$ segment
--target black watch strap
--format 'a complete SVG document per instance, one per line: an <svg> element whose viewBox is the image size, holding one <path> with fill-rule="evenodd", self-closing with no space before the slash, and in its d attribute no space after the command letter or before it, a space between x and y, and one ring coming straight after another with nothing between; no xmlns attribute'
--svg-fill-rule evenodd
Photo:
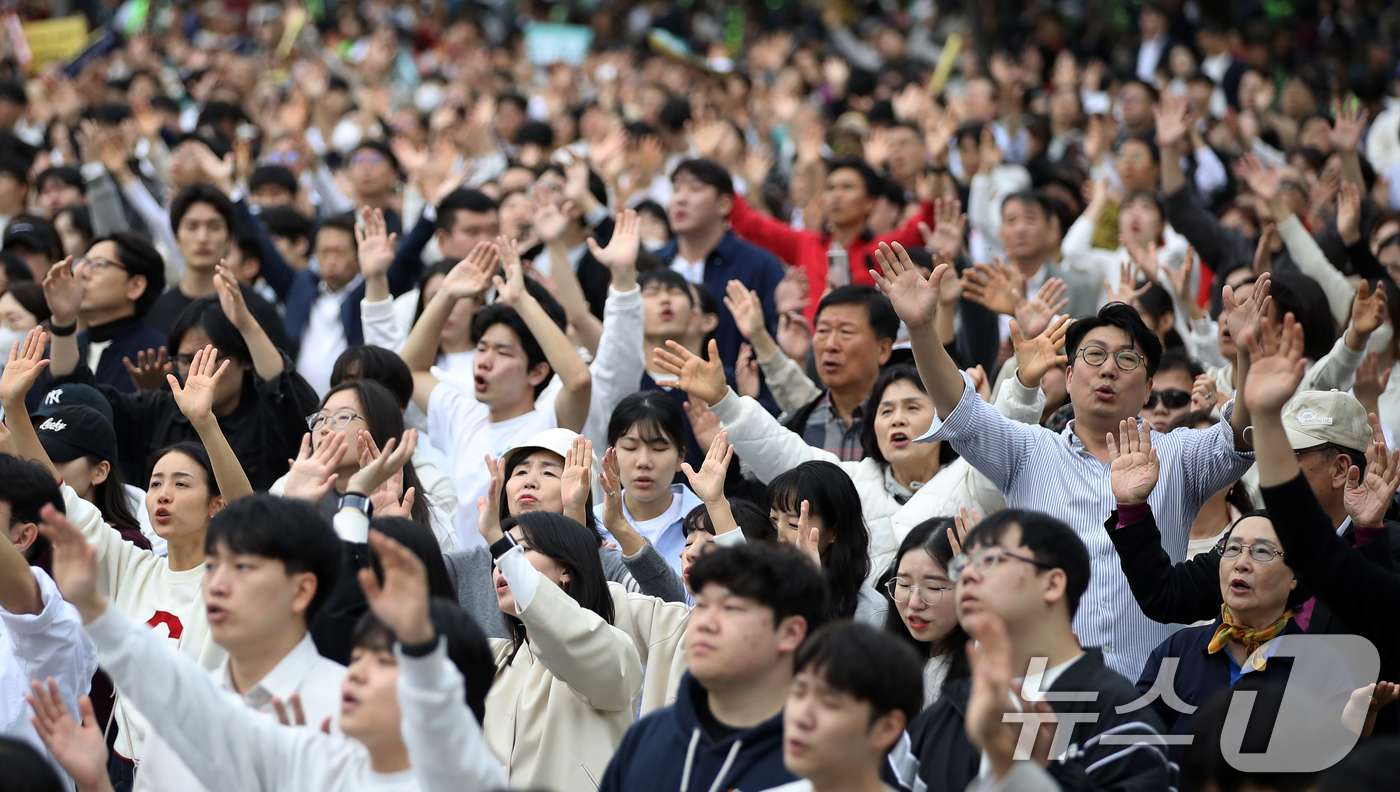
<svg viewBox="0 0 1400 792"><path fill-rule="evenodd" d="M490 545L490 551L493 559L497 559L513 548L518 544L509 533L504 533L503 538Z"/></svg>
<svg viewBox="0 0 1400 792"><path fill-rule="evenodd" d="M439 642L439 637L435 634L432 639L426 642L419 644L412 644L400 643L400 649L405 656L416 658L424 657L432 653L436 648Z"/></svg>
<svg viewBox="0 0 1400 792"><path fill-rule="evenodd" d="M359 510L368 517L372 517L372 502L369 496L360 493L352 492L348 492L341 496L340 504L340 508L350 507Z"/></svg>
<svg viewBox="0 0 1400 792"><path fill-rule="evenodd" d="M77 332L77 321L67 326L62 326L51 324L49 328L50 334L55 337L65 337L73 335Z"/></svg>

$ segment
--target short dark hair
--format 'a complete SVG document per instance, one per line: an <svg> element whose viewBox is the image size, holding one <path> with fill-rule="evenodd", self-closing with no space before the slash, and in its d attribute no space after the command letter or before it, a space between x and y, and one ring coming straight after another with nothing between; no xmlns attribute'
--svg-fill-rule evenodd
<svg viewBox="0 0 1400 792"><path fill-rule="evenodd" d="M1131 142L1137 142L1142 144L1148 149L1152 162L1160 164L1161 160L1161 152L1155 141L1150 137L1139 135L1126 137L1115 149L1115 153L1119 152Z"/></svg>
<svg viewBox="0 0 1400 792"><path fill-rule="evenodd" d="M692 110L689 100L683 97L671 97L663 106L658 115L658 120L665 129L672 132L680 132L684 130L686 123L692 119Z"/></svg>
<svg viewBox="0 0 1400 792"><path fill-rule="evenodd" d="M1065 599L1069 618L1074 618L1080 600L1090 581L1090 559L1084 544L1074 530L1060 520L1041 512L1019 509L1007 509L990 516L973 528L963 541L964 550L997 545L1012 526L1020 528L1020 544L1030 550L1033 557L1047 569L1060 569L1066 574L1066 594Z"/></svg>
<svg viewBox="0 0 1400 792"><path fill-rule="evenodd" d="M86 240L90 240L95 236L90 213L88 207L82 204L70 204L57 210L54 215L53 220L55 224L60 216L68 215L73 226ZM60 238L60 246L62 245Z"/></svg>
<svg viewBox="0 0 1400 792"><path fill-rule="evenodd" d="M821 299L815 315L819 321L822 312L831 306L838 305L858 304L866 307L870 326L877 339L897 340L900 324L900 320L889 298L879 292L875 287L861 284L850 284L834 288Z"/></svg>
<svg viewBox="0 0 1400 792"><path fill-rule="evenodd" d="M1162 343L1143 321L1138 311L1130 305L1114 301L1102 307L1096 315L1079 319L1071 324L1065 337L1065 350L1072 366L1088 332L1103 327L1117 327L1126 333L1130 342L1139 348L1146 359L1146 373L1149 378L1155 374L1163 353Z"/></svg>
<svg viewBox="0 0 1400 792"><path fill-rule="evenodd" d="M47 169L39 173L35 178L35 187L37 191L42 192L50 180L57 180L69 186L75 187L82 193L86 194L86 184L77 168L69 166L56 166Z"/></svg>
<svg viewBox="0 0 1400 792"><path fill-rule="evenodd" d="M267 228L271 235L287 238L294 241L300 239L310 240L311 231L313 227L312 221L292 206L276 206L263 208L257 217Z"/></svg>
<svg viewBox="0 0 1400 792"><path fill-rule="evenodd" d="M822 565L828 591L827 618L852 618L860 601L859 591L870 574L869 532L864 520L860 497L849 475L834 463L823 460L810 460L779 474L770 481L768 491L770 509L799 514L802 501L808 501L810 515L820 519L833 540L823 552Z"/></svg>
<svg viewBox="0 0 1400 792"><path fill-rule="evenodd" d="M431 528L413 519L396 517L376 517L371 520L370 527L397 541L421 560L425 564L430 597L443 597L456 600L456 589L444 561L442 549ZM369 552L370 567L382 584L383 578L382 564L377 552L371 546Z"/></svg>
<svg viewBox="0 0 1400 792"><path fill-rule="evenodd" d="M10 454L0 454L0 499L8 503L10 523L4 527L19 523L41 523L40 511L44 505L51 504L61 513L65 512L64 497L50 470L36 462L27 461ZM50 546L49 540L40 534L24 555L31 563Z"/></svg>
<svg viewBox="0 0 1400 792"><path fill-rule="evenodd" d="M794 673L809 671L824 678L828 686L871 705L871 721L898 710L904 714L906 724L910 723L923 708L923 671L925 659L918 657L913 648L891 635L866 624L850 622L837 622L825 626L804 641L794 659Z"/></svg>
<svg viewBox="0 0 1400 792"><path fill-rule="evenodd" d="M250 192L255 192L265 186L270 186L280 188L293 195L297 194L299 187L296 177L290 169L281 165L262 165L254 169L248 178L248 187Z"/></svg>
<svg viewBox="0 0 1400 792"><path fill-rule="evenodd" d="M146 280L146 290L135 300L135 311L138 318L145 317L165 289L165 265L162 256L151 243L144 238L132 232L121 231L93 241L89 247L100 242L110 241L117 245L119 260L129 276L142 275Z"/></svg>
<svg viewBox="0 0 1400 792"><path fill-rule="evenodd" d="M868 197L873 199L881 195L882 177L866 161L857 157L843 157L832 162L828 170L828 174L844 169L855 170L860 177Z"/></svg>
<svg viewBox="0 0 1400 792"><path fill-rule="evenodd" d="M22 106L27 106L29 102L23 81L15 79L8 80L0 80L0 99L7 100L18 104Z"/></svg>
<svg viewBox="0 0 1400 792"><path fill-rule="evenodd" d="M1266 678L1261 674L1245 674L1230 688L1222 689L1195 713L1188 728L1191 735L1190 747L1181 763L1181 777L1190 789L1214 789L1220 792L1241 792L1245 790L1268 789L1278 792L1306 792L1315 788L1316 772L1244 772L1224 750L1227 716L1234 716L1232 701L1236 691L1249 691L1254 695L1242 732L1237 739L1239 752L1257 756L1279 741L1272 739L1285 696L1285 685L1274 677ZM1298 684L1299 691L1287 695L1302 694L1306 699L1314 694ZM1386 740L1362 741L1358 749L1369 744L1383 744ZM1387 775L1386 785L1379 788L1390 789L1394 781L1392 775ZM1366 787L1346 786L1347 792L1359 792ZM1323 700L1317 697L1315 705L1322 706ZM1316 711L1311 707L1301 711Z"/></svg>
<svg viewBox="0 0 1400 792"><path fill-rule="evenodd" d="M458 189L448 194L437 206L437 227L450 232L457 222L457 212L462 211L483 214L498 210L499 206L497 202L484 193L473 189Z"/></svg>
<svg viewBox="0 0 1400 792"><path fill-rule="evenodd" d="M504 325L516 334L527 357L527 371L532 370L541 363L548 363L547 358L533 334L515 309L501 303L493 303L480 311L473 320L471 336L473 343L478 343L487 331L495 325ZM556 313L542 303L553 320L562 330L566 323L563 313L557 302L551 300ZM551 365L549 374L535 387L535 397L538 398L554 375ZM527 285L535 281L527 278Z"/></svg>
<svg viewBox="0 0 1400 792"><path fill-rule="evenodd" d="M335 387L345 382L360 379L376 382L388 390L402 410L406 410L411 400L413 389L412 372L402 358L385 348L373 345L361 345L347 348L337 359L334 365L330 380L331 387Z"/></svg>
<svg viewBox="0 0 1400 792"><path fill-rule="evenodd" d="M552 127L547 123L540 121L528 120L519 127L516 133L514 143L518 145L534 144L546 149L552 148L554 143L554 132Z"/></svg>
<svg viewBox="0 0 1400 792"><path fill-rule="evenodd" d="M337 230L349 235L352 243L351 248L358 258L356 242L356 221L352 213L344 213L323 218L315 231L318 238L320 232L327 229Z"/></svg>
<svg viewBox="0 0 1400 792"><path fill-rule="evenodd" d="M1176 371L1185 372L1194 382L1195 378L1204 374L1204 369L1201 364L1187 355L1184 350L1177 349L1165 350L1157 368L1157 373Z"/></svg>
<svg viewBox="0 0 1400 792"><path fill-rule="evenodd" d="M6 292L15 298L23 307L37 318L41 323L49 321L51 314L41 285L31 280L18 281L12 276ZM27 275L32 275L27 268L23 271Z"/></svg>
<svg viewBox="0 0 1400 792"><path fill-rule="evenodd" d="M234 236L236 225L236 214L234 204L220 189L209 183L197 183L180 190L170 204L170 220L172 232L177 235L180 224L183 218L195 203L205 203L211 205L224 219L228 229L230 240Z"/></svg>
<svg viewBox="0 0 1400 792"><path fill-rule="evenodd" d="M239 225L235 231L234 243L245 261L250 260L259 262L260 268L265 256L265 251L259 236L254 230L245 225Z"/></svg>
<svg viewBox="0 0 1400 792"><path fill-rule="evenodd" d="M217 294L202 297L190 303L177 317L168 337L171 356L175 355L185 335L196 327L204 331L220 354L242 363L252 363L251 355L245 340L222 311Z"/></svg>
<svg viewBox="0 0 1400 792"><path fill-rule="evenodd" d="M1318 360L1329 352L1336 339L1337 325L1331 311L1325 308L1325 299L1315 281L1303 274L1292 275L1280 273L1274 275L1270 282L1270 297L1277 320L1276 325L1281 325L1288 313L1292 313L1304 332L1304 356L1311 360ZM1317 301L1309 305L1309 297ZM1322 307L1318 309L1313 308L1320 303Z"/></svg>
<svg viewBox="0 0 1400 792"><path fill-rule="evenodd" d="M211 497L216 497L222 495L213 467L212 462L205 448L201 443L194 441L181 441L169 445L156 451L149 459L148 464L153 468L156 462L168 455L174 453L180 454L194 461L201 469L205 477L205 483Z"/></svg>
<svg viewBox="0 0 1400 792"><path fill-rule="evenodd" d="M639 272L636 278L640 289L644 289L653 282L659 283L666 288L683 292L691 305L695 308L695 297L690 288L690 284L683 275L667 267L660 267Z"/></svg>
<svg viewBox="0 0 1400 792"><path fill-rule="evenodd" d="M351 151L347 163L353 158L355 153L367 149L375 152L384 158L394 170L400 180L403 176L403 169L397 157L390 146L386 141L377 139L362 139Z"/></svg>
<svg viewBox="0 0 1400 792"><path fill-rule="evenodd" d="M6 788L28 792L62 792L66 787L46 758L37 751L30 743L12 736L0 736L0 765L6 768ZM12 97L0 90L0 99L14 101Z"/></svg>
<svg viewBox="0 0 1400 792"><path fill-rule="evenodd" d="M1021 190L1008 195L1003 199L1000 210L1003 214L1007 205L1014 202L1030 205L1037 207L1047 223L1053 212L1052 208L1044 195L1037 191L1031 190Z"/></svg>
<svg viewBox="0 0 1400 792"><path fill-rule="evenodd" d="M725 167L714 160L705 158L695 158L685 160L678 164L672 174L671 179L673 183L682 174L688 175L705 185L714 188L719 195L731 197L735 194L731 175Z"/></svg>
<svg viewBox="0 0 1400 792"><path fill-rule="evenodd" d="M496 96L497 105L514 104L523 112L528 111L528 102L525 97L518 93L513 91L507 91Z"/></svg>
<svg viewBox="0 0 1400 792"><path fill-rule="evenodd" d="M1123 87L1136 84L1144 88L1148 94L1149 98L1152 103L1157 103L1160 99L1160 93L1157 88L1150 83L1134 76L1124 80Z"/></svg>
<svg viewBox="0 0 1400 792"><path fill-rule="evenodd" d="M743 498L730 498L729 503L732 515L748 543L760 542L777 543L778 536L767 511L751 501ZM682 535L686 537L698 530L714 535L716 531L706 507L702 504L693 508L682 521Z"/></svg>
<svg viewBox="0 0 1400 792"><path fill-rule="evenodd" d="M680 407L668 392L658 390L646 390L633 393L622 399L612 413L607 430L607 443L612 447L629 429L635 425L643 442L652 443L661 440L668 442L684 456L686 448L686 428L685 417Z"/></svg>
<svg viewBox="0 0 1400 792"><path fill-rule="evenodd" d="M465 701L479 723L484 719L486 698L495 679L496 667L493 654L487 637L475 620L454 601L441 597L431 597L429 601L429 618L437 634L445 641L448 658L462 675L465 683ZM376 618L372 610L366 610L352 631L352 646L375 651L389 651L398 639L391 629Z"/></svg>
<svg viewBox="0 0 1400 792"><path fill-rule="evenodd" d="M712 583L726 589L733 595L751 600L771 610L775 627L788 617L797 616L805 619L809 635L824 622L826 591L820 572L810 560L789 545L756 543L727 547L719 547L703 555L691 566L689 580L693 591L699 592Z"/></svg>
<svg viewBox="0 0 1400 792"><path fill-rule="evenodd" d="M221 542L231 553L251 555L282 562L288 575L309 572L317 578L316 591L303 616L309 624L336 586L342 561L341 542L329 523L314 506L303 501L259 494L232 501L209 521L204 544L206 554L216 552Z"/></svg>

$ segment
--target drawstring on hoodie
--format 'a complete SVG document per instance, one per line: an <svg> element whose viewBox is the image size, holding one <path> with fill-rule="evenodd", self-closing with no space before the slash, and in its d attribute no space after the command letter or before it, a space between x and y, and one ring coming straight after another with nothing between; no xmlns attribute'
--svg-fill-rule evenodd
<svg viewBox="0 0 1400 792"><path fill-rule="evenodd" d="M701 728L695 727L689 744L680 787L680 792L689 792L690 779L696 750L701 736ZM736 740L728 754L726 759L708 792L719 792L725 777L731 768L742 746L742 740Z"/></svg>

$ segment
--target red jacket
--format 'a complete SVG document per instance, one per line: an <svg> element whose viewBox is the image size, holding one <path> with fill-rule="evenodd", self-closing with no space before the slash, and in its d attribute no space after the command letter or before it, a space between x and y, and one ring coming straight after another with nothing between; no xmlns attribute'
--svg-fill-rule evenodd
<svg viewBox="0 0 1400 792"><path fill-rule="evenodd" d="M748 241L770 251L790 266L802 267L809 281L808 307L803 313L813 323L818 305L827 288L827 254L832 236L824 231L795 229L781 221L757 212L737 193L729 220L733 230ZM921 212L902 227L882 236L875 236L867 231L853 239L848 247L852 284L875 285L868 271L876 266L873 254L877 244L898 242L907 247L924 246L924 240L918 228L919 221L926 223L932 228L935 223L933 202L921 202Z"/></svg>

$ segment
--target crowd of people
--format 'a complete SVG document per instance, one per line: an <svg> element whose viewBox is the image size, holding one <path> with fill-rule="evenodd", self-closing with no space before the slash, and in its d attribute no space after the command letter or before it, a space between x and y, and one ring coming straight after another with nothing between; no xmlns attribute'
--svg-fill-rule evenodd
<svg viewBox="0 0 1400 792"><path fill-rule="evenodd" d="M98 34L71 61L38 62L15 16L0 37L0 789L21 792L592 790L1318 792L1388 789L1400 739L1400 417L1400 10L1387 2L1241 3L801 3L111 2L73 3ZM21 2L24 19L53 11Z"/></svg>

